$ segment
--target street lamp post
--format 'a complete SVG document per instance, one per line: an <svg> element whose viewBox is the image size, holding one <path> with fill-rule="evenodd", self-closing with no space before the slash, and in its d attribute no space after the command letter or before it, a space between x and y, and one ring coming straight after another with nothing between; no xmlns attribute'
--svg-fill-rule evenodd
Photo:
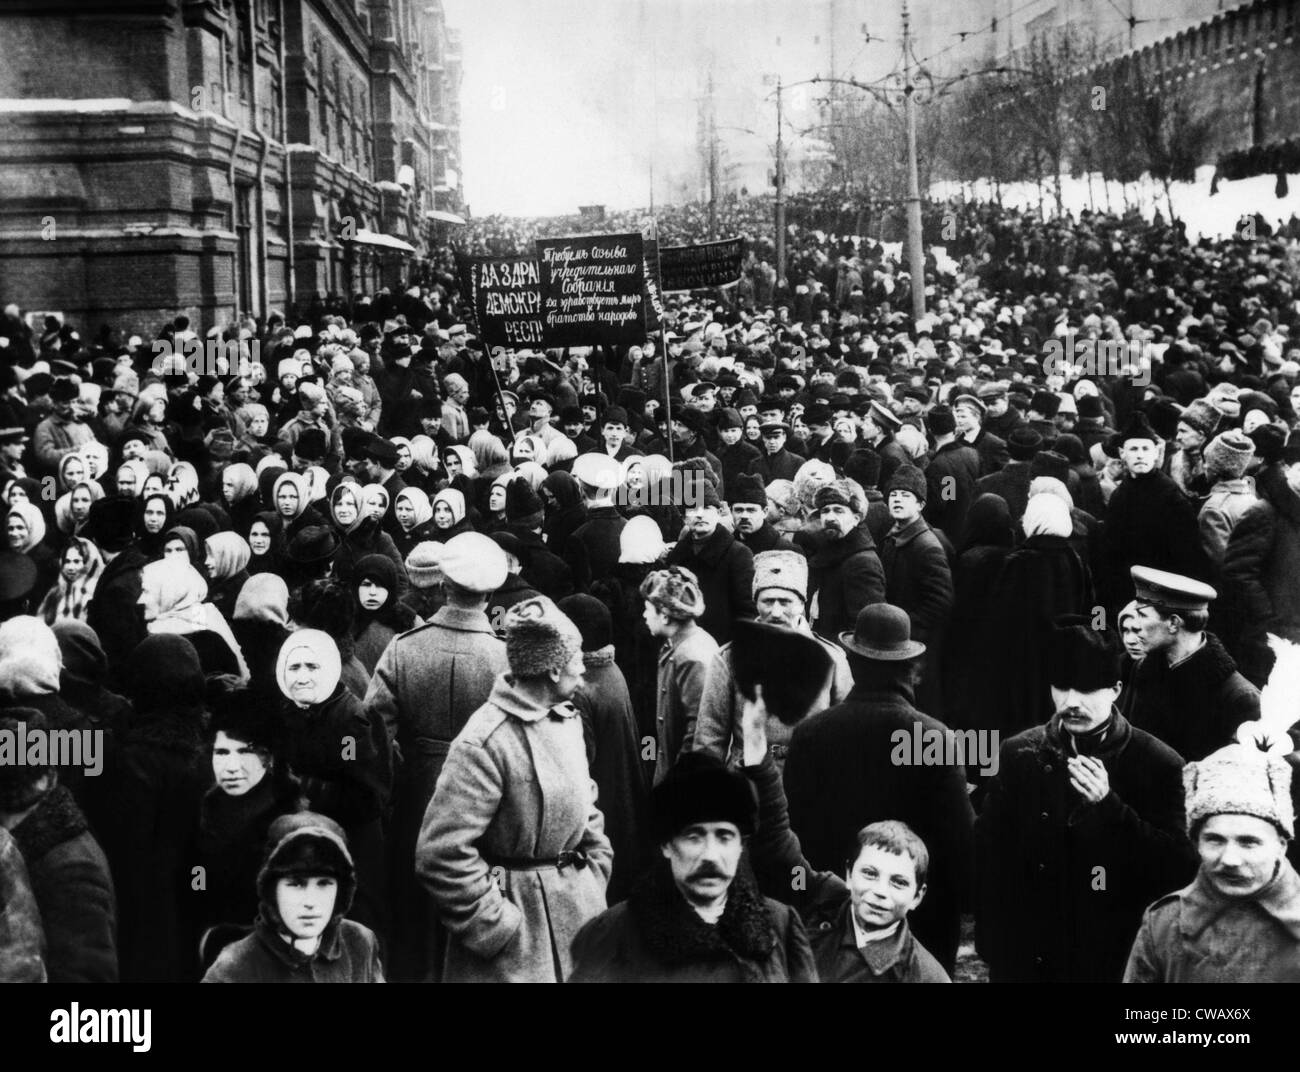
<svg viewBox="0 0 1300 1072"><path fill-rule="evenodd" d="M785 194L784 177L784 160L782 126L783 122L782 103L782 82L778 75L776 96L777 112L777 131L775 161L775 184L776 188L775 207L775 236L776 276L778 287L785 278L786 272Z"/></svg>
<svg viewBox="0 0 1300 1072"><path fill-rule="evenodd" d="M903 28L904 106L906 122L908 182L907 213L909 256L909 270L911 275L912 313L914 321L918 323L925 315L925 291L924 256L916 140L915 89L912 78L910 31L910 19L906 1L903 0L902 13Z"/></svg>

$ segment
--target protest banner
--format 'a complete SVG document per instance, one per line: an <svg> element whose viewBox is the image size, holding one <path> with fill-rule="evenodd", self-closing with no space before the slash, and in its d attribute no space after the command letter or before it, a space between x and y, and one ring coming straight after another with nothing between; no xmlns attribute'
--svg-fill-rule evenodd
<svg viewBox="0 0 1300 1072"><path fill-rule="evenodd" d="M541 287L545 347L639 344L645 340L647 317L646 264L641 233L538 239L536 246Z"/></svg>
<svg viewBox="0 0 1300 1072"><path fill-rule="evenodd" d="M661 273L657 240L653 238L644 238L643 247L645 270L645 328L647 336L660 330L664 311L662 295Z"/></svg>
<svg viewBox="0 0 1300 1072"><path fill-rule="evenodd" d="M667 291L684 291L730 285L738 282L744 255L744 238L687 246L663 247L659 250L662 287Z"/></svg>
<svg viewBox="0 0 1300 1072"><path fill-rule="evenodd" d="M542 296L537 260L532 257L476 257L460 256L458 260L463 287L473 307L479 337L489 346L505 346L510 348L537 347L543 345Z"/></svg>

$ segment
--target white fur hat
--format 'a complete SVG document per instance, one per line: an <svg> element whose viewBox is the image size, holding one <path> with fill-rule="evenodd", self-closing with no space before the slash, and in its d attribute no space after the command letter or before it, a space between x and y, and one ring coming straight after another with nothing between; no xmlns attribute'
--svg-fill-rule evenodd
<svg viewBox="0 0 1300 1072"><path fill-rule="evenodd" d="M1238 814L1252 816L1272 822L1289 838L1294 837L1294 810L1290 794L1291 768L1283 757L1234 743L1220 749L1201 761L1187 764L1183 771L1186 817L1189 833L1202 819L1221 814Z"/></svg>

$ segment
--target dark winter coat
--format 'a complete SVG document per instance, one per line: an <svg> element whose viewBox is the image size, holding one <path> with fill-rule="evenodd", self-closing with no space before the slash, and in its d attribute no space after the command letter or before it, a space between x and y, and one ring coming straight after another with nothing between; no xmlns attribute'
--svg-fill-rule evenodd
<svg viewBox="0 0 1300 1072"><path fill-rule="evenodd" d="M7 829L0 827L0 983L42 983L47 981L44 959L46 944L40 912L20 848Z"/></svg>
<svg viewBox="0 0 1300 1072"><path fill-rule="evenodd" d="M997 494L1007 502L1013 522L1017 522L1023 517L1028 501L1028 490L1031 479L1028 461L1010 461L1000 470L983 476L977 481L976 490L977 495L990 494Z"/></svg>
<svg viewBox="0 0 1300 1072"><path fill-rule="evenodd" d="M557 601L574 593L574 583L572 571L560 556L549 549L542 535L516 525L510 525L507 530L517 537L522 545L521 576L527 584L552 600Z"/></svg>
<svg viewBox="0 0 1300 1072"><path fill-rule="evenodd" d="M385 981L376 935L366 927L346 918L337 921L322 939L321 949L310 958L294 950L265 923L259 921L250 935L226 947L202 979L203 983L376 983Z"/></svg>
<svg viewBox="0 0 1300 1072"><path fill-rule="evenodd" d="M1010 459L1005 441L987 429L981 428L980 432L969 443L977 452L980 462L979 471L981 476L986 476L1001 470L1008 464Z"/></svg>
<svg viewBox="0 0 1300 1072"><path fill-rule="evenodd" d="M717 454L723 470L723 497L726 498L726 492L735 490L737 477L750 471L751 465L760 457L762 452L752 444L746 442L742 439L732 446L720 446Z"/></svg>
<svg viewBox="0 0 1300 1072"><path fill-rule="evenodd" d="M1229 539L1223 563L1223 575L1232 607L1234 650L1244 675L1258 686L1263 684L1275 658L1266 641L1269 632L1294 642L1300 642L1300 497L1286 487L1275 489L1270 500L1262 500L1245 514Z"/></svg>
<svg viewBox="0 0 1300 1072"><path fill-rule="evenodd" d="M799 548L771 524L766 521L756 532L747 535L737 532L736 537L738 541L755 555L772 550L798 550L803 553L803 549Z"/></svg>
<svg viewBox="0 0 1300 1072"><path fill-rule="evenodd" d="M69 791L56 785L11 832L23 856L42 921L46 940L45 963L49 983L96 983L119 981L116 941L116 900L108 862Z"/></svg>
<svg viewBox="0 0 1300 1072"><path fill-rule="evenodd" d="M886 578L886 602L906 610L911 620L911 638L927 645L917 697L918 706L934 717L943 718L944 711L940 668L943 664L943 643L953 599L953 591L950 561L939 534L931 530L922 517L904 527L891 529L883 543L880 555Z"/></svg>
<svg viewBox="0 0 1300 1072"><path fill-rule="evenodd" d="M626 681L621 669L614 661L614 648L610 647L584 653L585 682L572 701L580 712L590 771L597 788L597 805L605 818L605 831L614 853L613 869L606 894L609 905L622 901L643 869L649 818L649 786L645 766L640 760L641 744Z"/></svg>
<svg viewBox="0 0 1300 1072"><path fill-rule="evenodd" d="M138 603L142 586L141 570L149 558L135 547L128 547L106 565L87 611L87 623L97 634L107 657L111 682L117 679L117 673L127 656L146 636L145 622Z"/></svg>
<svg viewBox="0 0 1300 1072"><path fill-rule="evenodd" d="M405 568L404 561L391 537L383 531L378 520L374 518L366 518L350 533L340 533L341 542L334 556L332 565L334 576L346 586L353 587L362 579L356 575L356 567L361 560L370 554L382 554L394 562L397 571L398 589L394 596L398 599L408 590L409 581Z"/></svg>
<svg viewBox="0 0 1300 1072"><path fill-rule="evenodd" d="M589 508L584 522L573 530L563 548L562 554L565 562L571 569L576 590L586 592L594 579L608 576L618 562L620 554L620 535L627 522L613 505Z"/></svg>
<svg viewBox="0 0 1300 1072"><path fill-rule="evenodd" d="M1030 983L1119 982L1146 906L1164 891L1184 884L1195 871L1195 858L1186 836L1181 775L1183 761L1178 754L1116 713L1108 737L1094 753L1106 768L1112 792L1099 804L1087 804L1071 786L1065 759L1073 752L1057 721L1025 731L1002 744L999 774L990 784L976 827L980 864L976 948L989 965L992 981Z"/></svg>
<svg viewBox="0 0 1300 1072"><path fill-rule="evenodd" d="M923 515L932 527L942 530L955 545L962 537L967 514L976 494L975 487L980 475L980 456L975 448L963 441L954 441L937 448L925 471L928 493Z"/></svg>
<svg viewBox="0 0 1300 1072"><path fill-rule="evenodd" d="M815 982L817 977L808 938L797 915L789 907L762 895L743 862L729 889L726 907L719 922L712 926L702 921L677 889L666 861L660 861L638 883L627 901L605 911L583 927L573 939L573 969L568 982L690 982L694 983L751 982Z"/></svg>
<svg viewBox="0 0 1300 1072"><path fill-rule="evenodd" d="M1259 719L1259 691L1237 671L1235 663L1215 634L1206 632L1204 646L1171 670L1164 652L1149 653L1135 671L1125 713L1133 725L1160 739L1188 762L1198 761L1235 740L1236 729L1244 722Z"/></svg>
<svg viewBox="0 0 1300 1072"><path fill-rule="evenodd" d="M751 461L746 471L761 478L765 486L778 479L793 480L795 475L806 460L785 448L775 454L764 451L761 456Z"/></svg>
<svg viewBox="0 0 1300 1072"><path fill-rule="evenodd" d="M972 861L972 827L974 815L967 793L965 769L955 765L912 765L895 763L895 734L901 731L912 742L917 724L925 732L945 732L943 724L915 709L909 689L900 682L892 687L868 690L856 685L846 701L798 724L792 736L783 774L791 825L813 867L841 873L857 832L871 822L893 818L907 823L926 844L931 856L928 896L912 917L912 927L920 941L950 973L956 960L961 911L968 898Z"/></svg>
<svg viewBox="0 0 1300 1072"><path fill-rule="evenodd" d="M809 599L817 601L813 626L815 631L825 637L835 639L841 632L853 630L859 612L864 606L885 601L886 580L883 567L874 542L865 524L860 524L841 538L824 542L809 558Z"/></svg>
<svg viewBox="0 0 1300 1072"><path fill-rule="evenodd" d="M1201 546L1196 507L1168 475L1156 472L1127 478L1119 484L1109 500L1102 540L1101 574L1098 581L1104 603L1115 612L1132 599L1134 591L1130 575L1131 566L1141 565L1207 581L1212 580L1212 568Z"/></svg>
<svg viewBox="0 0 1300 1072"><path fill-rule="evenodd" d="M720 524L702 544L688 538L679 541L667 558L668 564L682 566L692 571L699 581L705 604L704 614L698 619L698 624L720 644L730 642L733 622L739 618L753 618L756 613L752 589L754 569L752 552Z"/></svg>
<svg viewBox="0 0 1300 1072"><path fill-rule="evenodd" d="M1052 636L1052 620L1060 614L1090 614L1095 602L1091 574L1065 537L1038 535L1029 538L1007 557L989 596L980 632L990 640L975 687L980 695L982 716L979 728L998 730L1004 738L1045 722L1053 712L1048 671L1048 645Z"/></svg>

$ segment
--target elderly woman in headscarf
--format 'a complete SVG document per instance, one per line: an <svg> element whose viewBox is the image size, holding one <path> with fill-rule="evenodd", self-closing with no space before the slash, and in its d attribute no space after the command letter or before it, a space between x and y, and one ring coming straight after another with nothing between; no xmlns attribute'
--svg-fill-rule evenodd
<svg viewBox="0 0 1300 1072"><path fill-rule="evenodd" d="M194 567L179 559L165 559L149 563L142 569L140 603L143 607L147 633L183 636L193 644L200 657L205 674L231 674L244 683L248 680L248 669L241 650L225 620L214 606L205 602L208 584Z"/></svg>
<svg viewBox="0 0 1300 1072"><path fill-rule="evenodd" d="M117 469L115 478L117 495L126 498L139 498L144 492L144 485L150 474L146 463L139 459L130 459L122 463Z"/></svg>
<svg viewBox="0 0 1300 1072"><path fill-rule="evenodd" d="M365 512L363 487L354 482L345 481L336 486L330 496L329 503L330 515L341 542L333 558L333 573L340 581L351 586L355 580L355 567L360 560L369 554L384 554L395 564L401 594L405 593L408 585L403 561L391 537L381 529L380 521Z"/></svg>
<svg viewBox="0 0 1300 1072"><path fill-rule="evenodd" d="M436 493L432 503L432 517L435 530L432 539L444 543L463 532L472 531L472 526L467 519L465 497L459 490L448 488Z"/></svg>
<svg viewBox="0 0 1300 1072"><path fill-rule="evenodd" d="M249 578L239 591L231 618L231 629L247 659L250 671L250 687L261 696L276 695L275 662L283 642L289 634L289 590L283 578L273 573L259 573Z"/></svg>
<svg viewBox="0 0 1300 1072"><path fill-rule="evenodd" d="M56 584L48 591L37 614L51 627L61 620L86 621L88 607L103 569L103 559L96 545L92 541L73 536L69 541L59 557L59 575Z"/></svg>
<svg viewBox="0 0 1300 1072"><path fill-rule="evenodd" d="M55 518L58 529L66 537L71 537L79 534L89 519L90 509L93 503L104 497L104 491L97 481L90 479L79 481L71 490L60 497L55 503Z"/></svg>
<svg viewBox="0 0 1300 1072"><path fill-rule="evenodd" d="M208 602L215 606L228 622L232 619L239 594L249 578L247 567L252 554L246 539L233 532L217 532L207 537L205 565L209 582Z"/></svg>
<svg viewBox="0 0 1300 1072"><path fill-rule="evenodd" d="M258 482L254 470L246 462L228 464L221 473L221 504L229 515L235 532L245 532L252 519L261 508L258 497Z"/></svg>
<svg viewBox="0 0 1300 1072"><path fill-rule="evenodd" d="M122 981L156 983L191 982L197 974L192 882L200 801L210 780L201 740L205 718L203 668L190 636L149 635L128 655L124 669L125 688L134 708L132 717L116 736L113 763L104 776L103 793L112 806L105 809L98 833L110 863L117 897L120 970ZM170 569L170 564L154 563L145 570Z"/></svg>
<svg viewBox="0 0 1300 1072"><path fill-rule="evenodd" d="M70 492L76 485L88 478L87 466L84 456L79 452L74 451L63 456L59 461L57 472L57 491L64 493Z"/></svg>
<svg viewBox="0 0 1300 1072"><path fill-rule="evenodd" d="M415 487L407 487L398 493L394 506L394 516L396 523L396 533L393 538L398 551L405 559L419 542L436 539L432 504L424 491Z"/></svg>
<svg viewBox="0 0 1300 1072"><path fill-rule="evenodd" d="M302 780L302 790L310 808L338 822L346 831L357 862L359 888L354 918L380 933L386 933L385 862L382 823L392 790L394 767L389 737L382 720L369 718L359 698L341 683L341 659L337 645L327 633L311 628L292 632L279 651L275 675L284 699L280 707L281 737L286 747L285 759ZM351 747L339 747L345 740Z"/></svg>
<svg viewBox="0 0 1300 1072"><path fill-rule="evenodd" d="M27 556L37 568L37 578L29 597L34 601L41 600L54 582L58 571L58 561L56 553L45 541L47 530L45 516L34 503L19 501L10 506L7 512L6 530L7 544L10 550Z"/></svg>
<svg viewBox="0 0 1300 1072"><path fill-rule="evenodd" d="M1004 739L1022 730L1044 723L1053 713L1048 672L1047 646L1052 636L1052 620L1062 614L1091 614L1095 599L1091 573L1069 542L1073 524L1068 506L1053 493L1031 495L1021 522L1026 539L1008 556L988 599L988 616L978 628L984 636L997 639L987 647L985 665L989 675L979 688L987 722L979 728L998 729Z"/></svg>

